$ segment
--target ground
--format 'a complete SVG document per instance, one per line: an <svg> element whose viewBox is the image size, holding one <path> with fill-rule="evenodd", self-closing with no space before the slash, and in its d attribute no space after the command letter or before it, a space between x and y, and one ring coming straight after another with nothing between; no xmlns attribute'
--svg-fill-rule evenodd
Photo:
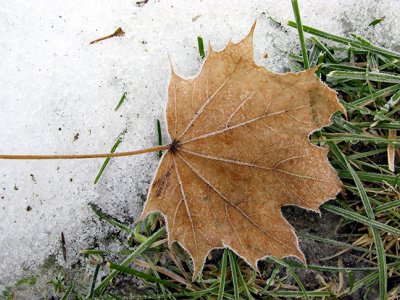
<svg viewBox="0 0 400 300"><path fill-rule="evenodd" d="M198 54L197 37L201 36L218 50L222 50L229 40L240 41L256 19L255 46L256 62L276 72L288 71L289 53L299 53L297 32L286 25L288 19L294 19L290 1L283 1L278 5L273 1L173 1L149 1L144 7L133 2L81 1L45 1L30 4L23 1L7 1L0 3L0 69L1 95L0 126L0 154L21 154L90 153L109 152L119 134L127 129L118 152L157 145L156 119L160 119L165 143L169 142L165 132L164 113L171 62L179 74L185 77L197 75L203 61ZM81 261L79 249L110 243L111 227L98 220L87 203L94 203L104 211L126 224L132 224L139 214L158 160L156 154L147 154L140 157L113 159L97 185L93 181L103 161L0 161L0 292L20 279L51 265L52 272L46 271L52 279L59 268L70 268ZM399 1L331 1L327 3L315 0L300 2L304 24L343 35L353 32L361 34L382 46L397 50L400 46L398 33L392 28L399 28ZM302 232L314 230L317 235L334 238L339 219L330 214L317 215L293 208L287 208L285 215L295 228ZM333 248L302 239L301 246L310 261L333 254ZM89 41L113 33L120 26L126 32L124 36L89 45ZM125 91L128 99L117 111L113 111ZM64 260L60 233L64 233L67 256ZM385 20L377 26L367 26L371 21L384 16ZM310 285L316 281L312 274L304 272ZM39 279L45 286L47 279Z"/></svg>

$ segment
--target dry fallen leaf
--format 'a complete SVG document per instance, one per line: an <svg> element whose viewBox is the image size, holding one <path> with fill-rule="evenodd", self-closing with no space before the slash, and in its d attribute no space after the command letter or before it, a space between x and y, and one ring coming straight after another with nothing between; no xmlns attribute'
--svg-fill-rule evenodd
<svg viewBox="0 0 400 300"><path fill-rule="evenodd" d="M341 187L341 183L327 159L327 149L314 146L308 140L310 133L330 123L330 116L337 110L345 111L339 103L335 92L326 86L314 75L315 68L301 73L275 74L253 63L253 27L248 36L238 44L229 43L223 52L215 52L210 48L208 56L199 75L192 79L179 78L172 70L166 114L169 135L173 141L163 157L152 184L141 218L154 211L159 211L165 216L170 246L175 240L187 250L193 259L195 279L199 273L207 255L214 248L229 247L257 270L257 261L267 256L283 257L294 256L305 262L305 257L299 247L297 238L292 227L281 214L281 207L285 205L296 205L310 210L319 211L319 206L324 202L335 197Z"/></svg>

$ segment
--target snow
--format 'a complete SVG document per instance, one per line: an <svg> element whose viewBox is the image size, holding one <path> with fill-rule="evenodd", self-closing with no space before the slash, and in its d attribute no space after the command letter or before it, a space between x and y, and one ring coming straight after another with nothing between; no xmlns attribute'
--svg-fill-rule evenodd
<svg viewBox="0 0 400 300"><path fill-rule="evenodd" d="M299 50L296 30L286 26L286 21L293 18L291 1L254 0L250 1L230 0L218 1L202 0L149 1L143 8L130 1L81 1L41 0L37 1L3 0L0 4L0 154L48 154L101 153L108 152L119 134L128 127L127 135L117 151L126 151L154 146L157 142L155 122L160 119L164 128L164 107L166 102L171 60L177 73L183 76L192 76L198 73L202 62L197 51L197 36L201 36L217 50L222 50L229 40L238 42L245 36L256 18L255 47L256 62L276 72L287 71L287 53ZM101 241L109 229L105 223L99 222L87 203L94 203L121 221L130 222L139 215L150 182L158 162L157 154L151 153L140 156L112 159L97 186L92 183L104 160L46 161L0 161L0 292L22 275L33 271L52 254L60 266L69 266L79 259L78 250L91 246L94 241ZM303 0L300 4L303 23L337 34L358 33L383 46L398 50L400 46L399 21L400 2L396 0L379 1L365 0L339 0L335 1ZM113 33L119 26L126 32L124 36L89 45L91 40ZM63 259L60 244L61 231L65 236L68 255L67 264ZM128 99L117 112L113 110L125 91ZM367 27L370 22L382 16L387 18L375 27ZM164 143L169 142L164 132ZM266 52L269 56L268 60L263 57ZM80 137L74 141L76 133Z"/></svg>

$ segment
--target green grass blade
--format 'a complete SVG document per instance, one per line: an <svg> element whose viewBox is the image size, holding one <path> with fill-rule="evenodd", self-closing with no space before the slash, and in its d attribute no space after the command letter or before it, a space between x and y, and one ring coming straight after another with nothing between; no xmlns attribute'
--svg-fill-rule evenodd
<svg viewBox="0 0 400 300"><path fill-rule="evenodd" d="M130 263L139 255L148 249L153 243L154 242L166 233L166 228L162 227L144 242L135 249L120 265L122 266L126 266ZM95 292L97 296L101 290L102 292L105 288L110 282L119 272L118 270L113 270L106 278L102 280L100 284L96 287Z"/></svg>
<svg viewBox="0 0 400 300"><path fill-rule="evenodd" d="M239 294L238 277L237 272L236 266L237 267L236 263L235 254L230 250L228 250L228 255L230 264L232 280L234 291L234 298L235 300L239 300L240 299Z"/></svg>
<svg viewBox="0 0 400 300"><path fill-rule="evenodd" d="M288 64L289 67L292 72L301 72L303 70L301 65L298 63L294 61L290 61Z"/></svg>
<svg viewBox="0 0 400 300"><path fill-rule="evenodd" d="M361 223L386 232L389 232L397 236L400 236L400 229L372 220L353 211L351 211L335 206L327 204L324 204L322 207L328 211L339 215L347 219Z"/></svg>
<svg viewBox="0 0 400 300"><path fill-rule="evenodd" d="M400 145L400 140L386 138L371 136L373 135L353 134L345 134L347 133L339 134L333 134L327 133L323 136L326 138L322 141L344 141L351 142L360 141L365 143L388 144ZM317 139L311 139L312 142L321 142L321 140Z"/></svg>
<svg viewBox="0 0 400 300"><path fill-rule="evenodd" d="M250 291L246 282L245 281L242 273L239 266L237 264L237 270L239 281L244 290L246 297L246 299L252 300L254 299Z"/></svg>
<svg viewBox="0 0 400 300"><path fill-rule="evenodd" d="M137 242L142 243L146 241L147 237L141 234L140 231L142 227L142 222L138 222L135 226L133 231L133 235L136 241L139 241Z"/></svg>
<svg viewBox="0 0 400 300"><path fill-rule="evenodd" d="M309 265L305 266L299 263L295 262L288 262L288 263L292 268L301 269L306 269L319 271L326 272L340 272L345 271L350 272L357 272L376 271L379 267L380 266L372 267L343 267L329 266L313 265ZM387 264L388 266L392 266L394 267L399 265L399 264L395 262L396 263ZM367 250L368 253L371 253L373 251ZM395 257L399 259L399 256Z"/></svg>
<svg viewBox="0 0 400 300"><path fill-rule="evenodd" d="M345 45L349 45L354 47L359 48L372 52L384 55L383 56L400 59L400 53L392 51L373 45L369 46L364 44L359 41L348 38L343 37L332 34L326 32L306 25L302 25L303 31L320 37L340 43ZM298 27L296 22L291 20L287 22L289 26L296 28Z"/></svg>
<svg viewBox="0 0 400 300"><path fill-rule="evenodd" d="M282 266L286 268L292 276L298 285L301 291L301 296L304 296L306 300L307 299L309 300L309 296L303 285L301 281L297 275L293 270L290 265L285 262L274 257L269 257L269 259Z"/></svg>
<svg viewBox="0 0 400 300"><path fill-rule="evenodd" d="M350 33L350 35L360 42L368 46L371 46L372 45L371 42L364 38L354 33Z"/></svg>
<svg viewBox="0 0 400 300"><path fill-rule="evenodd" d="M316 76L320 78L321 78L321 75L322 69L321 65L326 61L326 53L321 52L318 57L318 61L317 64L321 66L319 67L316 71Z"/></svg>
<svg viewBox="0 0 400 300"><path fill-rule="evenodd" d="M112 225L117 227L128 234L129 235L131 235L133 232L131 228L119 222L112 217L104 213L98 208L93 204L89 204L91 208L97 216L101 219L103 219Z"/></svg>
<svg viewBox="0 0 400 300"><path fill-rule="evenodd" d="M355 160L359 159L364 158L378 154L384 153L388 150L385 148L379 148L381 149L370 150L372 151L360 152L356 152L355 154L349 155L347 157L348 160Z"/></svg>
<svg viewBox="0 0 400 300"><path fill-rule="evenodd" d="M171 299L171 297L167 294L169 294L169 290L167 290L167 286L169 285L166 286L162 283L158 282L160 283L157 283L158 286L161 291L162 295L165 300ZM152 265L151 268L151 269L155 277L152 277L156 279L161 279L157 271L157 269L156 271ZM178 285L177 287L179 287Z"/></svg>
<svg viewBox="0 0 400 300"><path fill-rule="evenodd" d="M391 201L381 205L377 206L374 210L375 214L382 213L393 210L400 207L400 200L394 200L396 201Z"/></svg>
<svg viewBox="0 0 400 300"><path fill-rule="evenodd" d="M326 39L341 43L346 45L350 44L354 41L353 40L348 38L342 37L319 30L309 26L303 25L303 31ZM288 25L292 27L297 28L297 23L289 19L288 24Z"/></svg>
<svg viewBox="0 0 400 300"><path fill-rule="evenodd" d="M323 69L335 70L348 71L361 72L365 72L366 70L365 68L344 64L323 64Z"/></svg>
<svg viewBox="0 0 400 300"><path fill-rule="evenodd" d="M127 299L122 299L122 298L115 295L111 293L107 292L107 294L106 292L103 298L102 296L102 300L125 300Z"/></svg>
<svg viewBox="0 0 400 300"><path fill-rule="evenodd" d="M375 126L370 125L369 127L372 127L376 129L393 129L400 130L400 123L384 123L379 122L379 123L373 125Z"/></svg>
<svg viewBox="0 0 400 300"><path fill-rule="evenodd" d="M396 84L400 83L400 76L391 74L383 73L371 72L367 73L363 72L341 71L333 71L326 75L328 79L336 79L357 80L372 81L379 82L392 83L396 83Z"/></svg>
<svg viewBox="0 0 400 300"><path fill-rule="evenodd" d="M321 52L319 48L315 45L313 45L309 54L309 64L310 66L314 66L317 65L319 56L320 56Z"/></svg>
<svg viewBox="0 0 400 300"><path fill-rule="evenodd" d="M325 52L327 57L336 64L340 63L339 62L333 55L328 48L324 45L315 37L311 37L311 40L324 52Z"/></svg>
<svg viewBox="0 0 400 300"><path fill-rule="evenodd" d="M309 68L309 64L307 52L304 39L304 35L303 28L301 20L300 12L298 2L297 0L292 0L292 6L295 18L298 31L298 35L299 37L300 43L303 59L303 63L304 69L308 69Z"/></svg>
<svg viewBox="0 0 400 300"><path fill-rule="evenodd" d="M127 132L127 127L117 138L115 142L110 151L110 153L114 153L123 140L123 138L126 132ZM97 184L104 171L108 164L110 160L110 158L106 158L103 163L94 181L94 184Z"/></svg>
<svg viewBox="0 0 400 300"><path fill-rule="evenodd" d="M174 288L175 289L180 290L183 288L182 287L176 284L172 283L168 280L164 280L153 276L147 273L142 272L128 267L110 262L108 262L107 265L110 269L127 274L135 276L145 280L149 282L159 283L159 284Z"/></svg>
<svg viewBox="0 0 400 300"><path fill-rule="evenodd" d="M387 175L375 173L367 172L363 172L359 171L361 172L357 172L357 174L362 181L374 182L379 183L385 182L390 184L394 186L400 184L400 178L399 176L391 175ZM345 179L352 179L351 173L349 171L345 170L339 170L338 173L339 173L339 177Z"/></svg>
<svg viewBox="0 0 400 300"><path fill-rule="evenodd" d="M395 69L399 71L400 70L400 66L398 65L400 61L398 60L400 59L389 59L383 56L379 55L379 59L380 59L385 63L379 66L379 68L380 71L390 68L391 68Z"/></svg>
<svg viewBox="0 0 400 300"><path fill-rule="evenodd" d="M342 242L317 236L309 234L301 233L297 233L300 237L309 239L336 246L337 247L343 248L345 249L349 249L366 253L376 253L373 249L365 248L358 246L356 246ZM389 257L397 259L400 257L396 255L386 254L387 257ZM345 268L348 270L354 270L354 268Z"/></svg>
<svg viewBox="0 0 400 300"><path fill-rule="evenodd" d="M97 278L100 268L100 264L96 265L95 271L93 277L91 286L88 297L86 298L90 299L94 299L94 291L96 284Z"/></svg>
<svg viewBox="0 0 400 300"><path fill-rule="evenodd" d="M290 59L296 62L298 62L302 63L303 61L303 60L302 56L297 55L292 53L290 53L289 56Z"/></svg>
<svg viewBox="0 0 400 300"><path fill-rule="evenodd" d="M61 298L61 300L65 300L69 299L69 297L71 293L73 290L73 285L70 285L69 287Z"/></svg>
<svg viewBox="0 0 400 300"><path fill-rule="evenodd" d="M225 286L226 280L227 262L227 254L229 250L225 248L223 254L221 268L221 272L219 288L218 295L218 300L222 300L223 299Z"/></svg>
<svg viewBox="0 0 400 300"><path fill-rule="evenodd" d="M191 292L173 293L169 295L172 297L183 299L193 299L200 296L201 297L206 297L203 299L210 299L209 295L217 290L219 290L215 288L210 288L201 290L197 291ZM152 300L156 299L160 299L162 296L154 294L148 294L146 295L135 295L135 299L152 299ZM225 292L225 296L227 295Z"/></svg>
<svg viewBox="0 0 400 300"><path fill-rule="evenodd" d="M126 98L127 92L124 92L120 100L114 110L115 111L117 111L121 106L124 102Z"/></svg>
<svg viewBox="0 0 400 300"><path fill-rule="evenodd" d="M379 276L378 272L374 272L369 275L354 283L354 285L345 290L342 294L347 295L349 295L363 287L374 283Z"/></svg>
<svg viewBox="0 0 400 300"><path fill-rule="evenodd" d="M398 91L397 91L385 105L379 109L374 118L374 121L380 121L384 120L388 118L388 114L390 110L398 104L400 100L400 90ZM370 126L373 127L375 123L374 124Z"/></svg>
<svg viewBox="0 0 400 300"><path fill-rule="evenodd" d="M332 118L334 124L340 127L346 131L353 134L359 134L363 133L363 130L344 119L342 116L334 115Z"/></svg>
<svg viewBox="0 0 400 300"><path fill-rule="evenodd" d="M368 26L373 26L371 27L375 26L381 22L386 18L384 17L380 17L382 18L378 18L369 23Z"/></svg>
<svg viewBox="0 0 400 300"><path fill-rule="evenodd" d="M204 45L202 37L198 36L197 38L198 44L199 54L202 59L206 58L205 57Z"/></svg>
<svg viewBox="0 0 400 300"><path fill-rule="evenodd" d="M264 292L266 292L272 284L275 278L278 274L280 270L280 266L278 263L273 270L270 276L266 282L266 284L264 288L263 289Z"/></svg>
<svg viewBox="0 0 400 300"><path fill-rule="evenodd" d="M386 262L385 251L381 237L379 231L375 228L371 228L375 245L379 270L379 285L380 295L381 299L387 299L387 266ZM367 215L370 220L375 220L375 215L368 197L363 185L357 174L352 167L335 143L328 142L329 148L336 148L335 154L339 160L344 161L346 165L347 170L350 172L358 190L359 195L362 201L365 211Z"/></svg>
<svg viewBox="0 0 400 300"><path fill-rule="evenodd" d="M299 291L277 291L273 292L268 292L269 295L278 298L302 298L304 295L304 293ZM332 293L328 291L305 291L306 295L307 295L311 297L318 297L318 299L320 299L325 297L332 296Z"/></svg>
<svg viewBox="0 0 400 300"><path fill-rule="evenodd" d="M111 252L107 250L95 249L82 249L81 251L80 249L80 254L85 255L98 255L103 256L111 254L109 253Z"/></svg>

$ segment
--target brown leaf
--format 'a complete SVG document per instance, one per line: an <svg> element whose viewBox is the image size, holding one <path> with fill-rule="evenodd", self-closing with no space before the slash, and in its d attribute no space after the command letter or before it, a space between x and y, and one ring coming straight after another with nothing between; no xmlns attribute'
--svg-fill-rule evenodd
<svg viewBox="0 0 400 300"><path fill-rule="evenodd" d="M257 270L257 261L267 256L283 257L294 256L305 262L305 257L299 247L297 238L292 227L282 216L281 207L285 205L296 205L310 210L319 211L319 206L324 202L335 197L342 185L327 159L327 149L314 146L308 140L310 133L330 123L330 116L337 110L344 111L337 98L335 92L323 84L314 74L315 68L299 73L275 74L253 63L253 37L254 25L248 36L238 44L229 43L223 52L215 52L210 48L208 57L199 75L192 79L182 79L172 71L166 114L169 134L173 142L163 157L152 184L141 218L154 211L159 211L165 216L168 232L169 244L176 241L188 251L194 262L194 279L199 273L207 255L212 249L229 247Z"/></svg>

